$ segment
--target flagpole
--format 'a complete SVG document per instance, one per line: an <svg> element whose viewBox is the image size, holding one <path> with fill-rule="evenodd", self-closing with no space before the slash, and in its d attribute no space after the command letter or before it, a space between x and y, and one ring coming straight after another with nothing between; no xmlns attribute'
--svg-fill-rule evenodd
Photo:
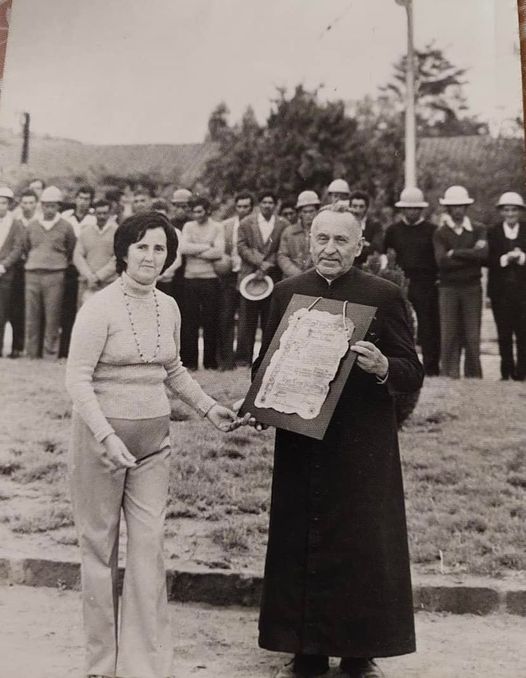
<svg viewBox="0 0 526 678"><path fill-rule="evenodd" d="M415 65L413 4L412 0L395 0L399 5L403 5L405 9L407 18L407 49L406 72L406 100L405 123L405 187L417 187L416 156L416 121L415 98Z"/></svg>

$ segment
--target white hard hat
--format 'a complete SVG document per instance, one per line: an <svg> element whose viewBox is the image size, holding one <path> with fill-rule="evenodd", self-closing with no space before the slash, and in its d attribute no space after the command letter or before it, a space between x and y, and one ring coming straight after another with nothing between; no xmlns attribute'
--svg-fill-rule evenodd
<svg viewBox="0 0 526 678"><path fill-rule="evenodd" d="M506 192L501 195L497 204L497 207L508 206L516 206L522 208L526 208L524 201L521 195L515 192Z"/></svg>
<svg viewBox="0 0 526 678"><path fill-rule="evenodd" d="M297 199L296 208L297 209L308 206L319 206L320 202L319 198L316 192L311 190L305 190L299 194Z"/></svg>
<svg viewBox="0 0 526 678"><path fill-rule="evenodd" d="M8 187L6 186L2 186L4 187L0 187L0 197L7 198L10 200L14 200L14 194L12 190Z"/></svg>
<svg viewBox="0 0 526 678"><path fill-rule="evenodd" d="M423 208L428 207L429 203L425 201L423 192L418 187L406 187L401 193L399 201L394 205L399 208Z"/></svg>
<svg viewBox="0 0 526 678"><path fill-rule="evenodd" d="M240 283L240 294L248 300L257 301L267 298L272 292L274 285L272 278L267 275L262 278L258 278L255 273L253 273L246 276Z"/></svg>
<svg viewBox="0 0 526 678"><path fill-rule="evenodd" d="M444 197L439 200L440 204L446 206L457 206L470 205L474 203L474 200L470 197L466 187L456 185L448 188L445 192Z"/></svg>
<svg viewBox="0 0 526 678"><path fill-rule="evenodd" d="M172 198L172 203L182 203L186 204L193 198L192 194L190 190L183 188L179 189L175 189Z"/></svg>
<svg viewBox="0 0 526 678"><path fill-rule="evenodd" d="M63 195L60 189L55 186L49 186L43 190L40 198L40 202L45 203L61 203L63 200Z"/></svg>
<svg viewBox="0 0 526 678"><path fill-rule="evenodd" d="M350 194L350 189L348 184L345 180L341 179L334 179L330 184L328 188L328 193L341 193Z"/></svg>

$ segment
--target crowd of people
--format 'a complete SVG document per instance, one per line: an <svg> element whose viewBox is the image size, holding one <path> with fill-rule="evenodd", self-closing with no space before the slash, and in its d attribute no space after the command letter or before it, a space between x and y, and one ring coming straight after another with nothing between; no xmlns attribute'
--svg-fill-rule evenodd
<svg viewBox="0 0 526 678"><path fill-rule="evenodd" d="M176 259L159 278L156 286L176 300L182 315L181 358L187 369L199 369L198 335L203 334L203 368L226 370L252 363L257 329L266 325L273 283L311 269L310 230L314 218L323 207L317 193L309 189L298 194L296 202L281 202L273 190L261 191L256 199L249 191L240 191L234 198L232 217L219 221L214 218L210 201L184 188L175 189L170 203L142 187L134 192L131 202L125 204L112 192L95 201L96 192L90 185L78 188L73 205L66 210L62 190L36 178L17 197L8 186L0 187L0 349L3 345L5 323L10 322L13 336L10 357L67 358L71 333L77 310L89 296L117 279L113 242L116 229L126 216L154 210L168 217L180 242ZM526 225L520 221L526 207L520 194L507 191L498 200L495 224L480 224L468 216L473 200L463 186L450 186L440 200L442 212L438 220L426 218L428 204L419 188L405 188L395 206L399 213L388 225L371 218L371 198L363 191L351 191L345 179L336 179L327 187L327 203L346 203L362 227L363 246L353 265L363 267L372 255L379 257L382 267L393 257L408 279L408 295L417 316L418 337L426 374L459 378L463 351L465 377L482 377L480 339L483 292L480 273L485 265L489 270L487 290L497 327L502 379L526 379Z"/></svg>

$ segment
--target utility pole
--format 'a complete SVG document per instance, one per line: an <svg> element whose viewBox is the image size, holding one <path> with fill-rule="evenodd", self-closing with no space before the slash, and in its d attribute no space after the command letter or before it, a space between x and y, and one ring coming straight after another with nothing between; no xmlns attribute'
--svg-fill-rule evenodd
<svg viewBox="0 0 526 678"><path fill-rule="evenodd" d="M30 132L30 115L28 112L24 112L21 117L22 131L23 140L22 144L21 159L21 164L27 164L29 159Z"/></svg>
<svg viewBox="0 0 526 678"><path fill-rule="evenodd" d="M394 0L401 6L405 7L407 18L407 48L406 71L406 101L405 124L405 187L417 187L416 157L416 122L415 99L415 64L414 41L414 27L413 4L413 0Z"/></svg>

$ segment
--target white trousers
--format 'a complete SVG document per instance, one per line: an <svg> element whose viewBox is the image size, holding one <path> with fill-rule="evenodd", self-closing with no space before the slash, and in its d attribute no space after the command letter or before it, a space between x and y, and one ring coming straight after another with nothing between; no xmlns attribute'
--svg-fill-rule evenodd
<svg viewBox="0 0 526 678"><path fill-rule="evenodd" d="M79 415L74 412L72 423L70 474L74 515L80 543L84 627L86 636L87 674L123 678L167 678L172 675L172 650L163 549L164 523L168 489L170 448L166 446L157 453L138 462L136 468L109 472L100 459L101 447ZM121 507L127 524L127 556L120 615L120 630L118 630L118 554Z"/></svg>

